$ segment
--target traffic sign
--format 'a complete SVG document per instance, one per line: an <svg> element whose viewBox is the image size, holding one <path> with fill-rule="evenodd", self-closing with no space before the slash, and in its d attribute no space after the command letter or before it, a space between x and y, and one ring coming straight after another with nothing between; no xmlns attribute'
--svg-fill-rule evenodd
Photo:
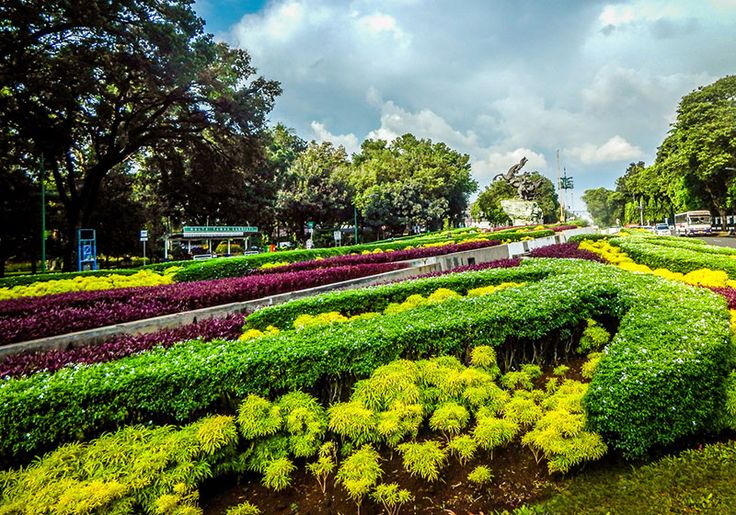
<svg viewBox="0 0 736 515"><path fill-rule="evenodd" d="M143 242L148 241L148 231L146 230L141 230L140 233L140 241Z"/></svg>
<svg viewBox="0 0 736 515"><path fill-rule="evenodd" d="M339 230L337 230L333 232L333 236L336 242L337 241L341 241L342 237L342 232Z"/></svg>

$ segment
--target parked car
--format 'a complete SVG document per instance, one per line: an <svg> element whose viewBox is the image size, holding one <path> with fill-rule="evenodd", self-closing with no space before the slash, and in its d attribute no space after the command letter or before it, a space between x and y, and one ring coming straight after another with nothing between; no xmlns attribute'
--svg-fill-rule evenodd
<svg viewBox="0 0 736 515"><path fill-rule="evenodd" d="M660 224L656 224L654 233L659 236L670 236L671 234L671 230L669 225L664 223L658 223Z"/></svg>

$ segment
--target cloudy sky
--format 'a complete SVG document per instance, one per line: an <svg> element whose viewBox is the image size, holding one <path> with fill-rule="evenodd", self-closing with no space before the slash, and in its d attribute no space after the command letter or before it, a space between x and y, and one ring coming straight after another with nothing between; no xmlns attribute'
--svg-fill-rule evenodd
<svg viewBox="0 0 736 515"><path fill-rule="evenodd" d="M365 138L389 139L407 132L444 143L471 156L473 172L482 187L525 155L529 160L525 170L538 170L554 180L556 173L556 150L560 150L561 165L575 180L575 210L583 207L578 197L584 189L601 186L612 187L631 161L651 162L671 123L680 98L697 87L736 72L736 0L637 0L617 2L590 0L460 0L197 0L195 7L217 38L249 51L261 76L280 81L284 90L270 119L294 128L303 139L329 140L355 153Z"/></svg>

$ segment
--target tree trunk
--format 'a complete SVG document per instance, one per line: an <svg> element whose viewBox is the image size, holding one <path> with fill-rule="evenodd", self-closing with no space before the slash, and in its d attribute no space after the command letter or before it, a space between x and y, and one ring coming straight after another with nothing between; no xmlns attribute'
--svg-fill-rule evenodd
<svg viewBox="0 0 736 515"><path fill-rule="evenodd" d="M75 265L74 260L77 244L77 234L80 224L81 214L78 203L74 202L66 205L66 240L63 252L63 271L68 272L75 271Z"/></svg>

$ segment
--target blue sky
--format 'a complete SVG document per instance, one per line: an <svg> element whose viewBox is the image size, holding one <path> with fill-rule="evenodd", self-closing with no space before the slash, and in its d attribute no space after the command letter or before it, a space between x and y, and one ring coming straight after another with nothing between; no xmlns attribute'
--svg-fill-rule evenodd
<svg viewBox="0 0 736 515"><path fill-rule="evenodd" d="M556 150L560 150L562 165L576 179L575 209L582 208L579 196L586 187L612 187L631 161L651 162L673 119L680 98L694 89L736 72L736 0L635 0L614 2L593 0L546 2L539 0L348 0L198 0L195 7L217 38L247 50L261 75L282 82L283 91L270 120L285 123L306 140L330 140L353 153L366 137L389 139L406 132L443 142L471 156L474 175L483 188L495 176L526 155L528 170L536 169L553 179L556 174Z"/></svg>

